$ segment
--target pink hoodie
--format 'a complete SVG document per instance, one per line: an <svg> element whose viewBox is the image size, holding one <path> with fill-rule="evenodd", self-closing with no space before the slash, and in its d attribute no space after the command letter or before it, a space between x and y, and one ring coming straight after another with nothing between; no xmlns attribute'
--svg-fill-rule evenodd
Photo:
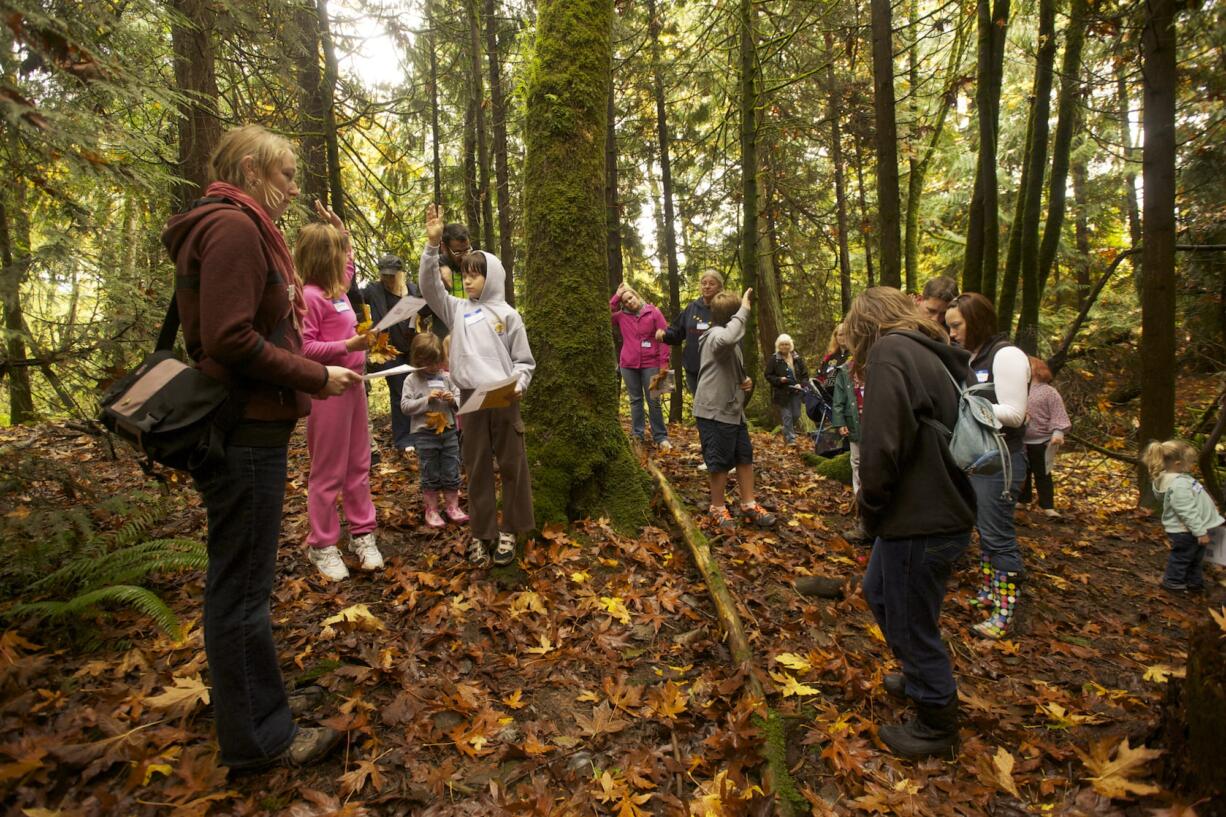
<svg viewBox="0 0 1226 817"><path fill-rule="evenodd" d="M669 325L660 311L655 305L644 303L636 315L620 309L620 296L615 293L610 301L612 323L619 329L622 339L619 366L627 369L668 368L671 346L656 340L656 329L665 330Z"/></svg>
<svg viewBox="0 0 1226 817"><path fill-rule="evenodd" d="M302 328L304 356L327 365L343 366L359 373L363 372L365 363L365 351L348 351L344 342L355 335L358 318L345 293L334 299L328 297L320 287L314 284L308 284L303 288L307 309ZM355 272L352 256L346 264L345 284L347 288Z"/></svg>

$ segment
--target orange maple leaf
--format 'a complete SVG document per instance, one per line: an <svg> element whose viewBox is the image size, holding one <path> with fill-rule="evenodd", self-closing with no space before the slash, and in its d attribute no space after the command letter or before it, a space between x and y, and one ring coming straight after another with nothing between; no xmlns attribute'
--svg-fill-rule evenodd
<svg viewBox="0 0 1226 817"><path fill-rule="evenodd" d="M441 435L448 429L449 425L447 413L440 411L429 411L425 413L426 428L433 430L436 435Z"/></svg>

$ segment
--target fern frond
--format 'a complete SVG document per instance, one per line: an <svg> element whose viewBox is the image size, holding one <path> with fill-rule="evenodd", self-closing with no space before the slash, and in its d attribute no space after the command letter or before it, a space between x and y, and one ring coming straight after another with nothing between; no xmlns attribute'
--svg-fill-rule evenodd
<svg viewBox="0 0 1226 817"><path fill-rule="evenodd" d="M133 568L147 563L150 567L137 575L180 569L198 569L207 565L207 547L196 540L173 538L151 540L109 553L78 557L28 587L34 592L54 588L70 589L75 587L92 588L110 584L125 583L118 577L131 573ZM182 554L189 554L197 558L185 562L176 557Z"/></svg>
<svg viewBox="0 0 1226 817"><path fill-rule="evenodd" d="M183 638L179 621L175 615L156 594L142 587L129 585L114 585L83 593L65 601L48 601L18 604L8 610L5 615L10 618L26 617L36 619L49 618L56 619L78 614L101 604L118 604L134 608L153 620L156 625L172 639L177 640Z"/></svg>

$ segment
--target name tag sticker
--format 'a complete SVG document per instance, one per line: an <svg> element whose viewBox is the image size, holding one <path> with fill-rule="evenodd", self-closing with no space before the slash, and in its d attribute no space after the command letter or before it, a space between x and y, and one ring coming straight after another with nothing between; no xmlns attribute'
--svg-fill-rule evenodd
<svg viewBox="0 0 1226 817"><path fill-rule="evenodd" d="M334 308L338 313L342 313L350 311L350 307L349 303L345 300L340 300L338 301L333 301Z"/></svg>
<svg viewBox="0 0 1226 817"><path fill-rule="evenodd" d="M432 379L428 381L428 386L433 389L440 389L445 388L445 381L441 379Z"/></svg>
<svg viewBox="0 0 1226 817"><path fill-rule="evenodd" d="M473 325L483 320L483 315L482 310L479 309L473 312L467 313L464 316L464 323L467 327Z"/></svg>
<svg viewBox="0 0 1226 817"><path fill-rule="evenodd" d="M641 343L641 347L647 349L652 348L653 344L651 340L643 340Z"/></svg>
<svg viewBox="0 0 1226 817"><path fill-rule="evenodd" d="M987 370L976 370L975 374L978 382L983 383L987 382L990 376L990 372Z"/></svg>
<svg viewBox="0 0 1226 817"><path fill-rule="evenodd" d="M706 331L709 327L709 322L698 322L695 327L700 331Z"/></svg>

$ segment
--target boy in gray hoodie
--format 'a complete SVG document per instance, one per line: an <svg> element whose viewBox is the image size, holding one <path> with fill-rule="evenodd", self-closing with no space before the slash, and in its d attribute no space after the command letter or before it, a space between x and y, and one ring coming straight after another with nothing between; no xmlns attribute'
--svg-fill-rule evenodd
<svg viewBox="0 0 1226 817"><path fill-rule="evenodd" d="M740 343L750 311L752 289L747 289L741 299L725 289L711 299L711 327L699 338L700 358L698 381L693 404L693 412L699 432L703 457L709 476L711 522L717 527L730 529L735 523L725 504L725 490L730 472L735 469L740 497L740 514L758 527L772 527L776 518L763 509L754 498L753 455L744 408L752 388L752 381L745 373Z"/></svg>
<svg viewBox="0 0 1226 817"><path fill-rule="evenodd" d="M460 266L467 298L457 298L444 290L438 270L443 223L441 208L431 204L426 219L427 244L420 259L419 287L432 312L451 329L450 374L464 401L476 390L513 377L517 380L514 399L506 408L482 409L464 416L461 451L468 478L472 538L467 552L470 561L479 566L488 566L491 548L494 564L504 565L514 561L517 535L535 529L530 481L519 401L531 381L535 365L521 315L505 301L506 272L497 256L476 250L464 256ZM503 487L501 528L498 521L494 468L496 457Z"/></svg>

